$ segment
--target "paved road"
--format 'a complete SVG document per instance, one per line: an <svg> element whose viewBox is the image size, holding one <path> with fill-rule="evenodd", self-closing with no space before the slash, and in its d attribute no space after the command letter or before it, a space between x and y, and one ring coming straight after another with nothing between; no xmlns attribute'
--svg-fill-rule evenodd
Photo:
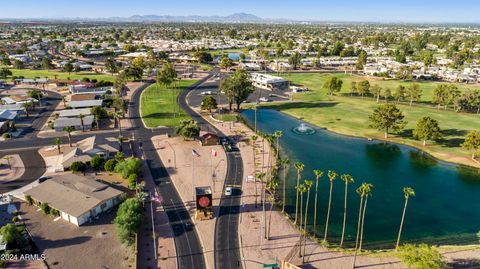
<svg viewBox="0 0 480 269"><path fill-rule="evenodd" d="M192 223L189 214L162 163L151 140L152 136L171 131L167 129L163 128L152 130L145 128L140 116L139 109L140 96L143 89L150 84L146 83L145 85L135 91L131 98L130 109L130 116L133 122L135 138L137 144L141 143L143 150L144 156L151 171L152 176L157 186L157 190L161 195L163 199L164 208L166 212L175 237L174 241L177 255L177 264L179 269L206 268L202 247L196 231L192 226L188 227L184 224L188 222Z"/></svg>
<svg viewBox="0 0 480 269"><path fill-rule="evenodd" d="M223 192L220 202L219 216L217 217L215 226L214 268L224 269L235 268L241 268L240 255L240 248L238 232L240 204L240 196L225 196ZM205 82L197 86L187 89L180 94L177 100L181 108L187 112L195 121L197 121L203 130L215 133L219 136L224 137L225 135L213 126L187 105L201 92L205 90L205 88L214 89L218 88L219 81L205 80ZM241 189L243 174L243 164L241 156L239 152L227 152L227 173L225 182L225 186L234 186Z"/></svg>

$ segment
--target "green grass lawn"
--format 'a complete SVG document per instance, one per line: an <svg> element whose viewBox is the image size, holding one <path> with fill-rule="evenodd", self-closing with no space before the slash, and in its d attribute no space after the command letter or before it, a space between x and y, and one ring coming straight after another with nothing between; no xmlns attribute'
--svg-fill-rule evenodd
<svg viewBox="0 0 480 269"><path fill-rule="evenodd" d="M312 91L308 93L295 94L294 99L297 100L317 100L326 96L327 95L326 91L321 88L326 78L330 76L335 76L342 79L343 83L341 91L342 93L346 93L350 92L351 84L352 80L358 82L367 79L371 85L377 85L383 88L389 88L393 91L398 85L402 85L407 86L414 83L418 83L423 91L421 99L422 102L431 102L433 91L435 87L443 82L424 81L406 82L400 80L365 77L341 73L328 74L308 73L292 73L283 75L284 78L290 80L292 84L308 87ZM468 85L464 84L456 84L460 90L471 88L480 88L479 86Z"/></svg>
<svg viewBox="0 0 480 269"><path fill-rule="evenodd" d="M176 102L177 96L182 90L195 83L198 80L182 80L177 82L176 87L171 86L169 90L157 84L150 85L147 89L145 89L141 96L141 102L140 106L141 110L141 115L147 127L151 127L168 126L172 127L177 125L182 120L191 118L182 109L181 110Z"/></svg>
<svg viewBox="0 0 480 269"><path fill-rule="evenodd" d="M216 116L221 120L227 122L231 122L238 121L238 115L236 114L223 114L219 116Z"/></svg>
<svg viewBox="0 0 480 269"><path fill-rule="evenodd" d="M295 94L294 102L265 104L265 106L282 111L316 125L341 134L378 139L383 139L383 133L368 127L368 117L378 104L371 98L366 98L343 96L327 96L325 90L321 89L322 81L329 75L309 74L293 74L283 77L290 79L295 83L309 87L312 92ZM390 141L406 144L420 148L441 159L471 165L476 165L470 158L471 153L461 148L460 145L463 141L466 134L471 130L480 130L480 115L465 113L456 113L450 110L438 110L432 106L400 104L398 106L403 112L408 123L402 132L389 138ZM430 142L424 148L421 141L414 140L411 135L418 119L424 116L429 116L437 120L445 135L439 142ZM424 91L433 90L435 83L431 82L420 83ZM391 85L402 83L398 81L386 81L378 80L378 84ZM358 79L346 74L334 74L346 80ZM342 91L347 90L344 85ZM386 103L382 100L380 104Z"/></svg>
<svg viewBox="0 0 480 269"><path fill-rule="evenodd" d="M55 79L55 77L58 79L65 79L80 80L84 78L94 79L108 81L114 81L114 77L112 75L104 74L99 74L92 72L72 72L70 73L52 70L42 70L20 69L10 69L12 72L12 76L18 76L16 77L22 76L25 78L42 78Z"/></svg>

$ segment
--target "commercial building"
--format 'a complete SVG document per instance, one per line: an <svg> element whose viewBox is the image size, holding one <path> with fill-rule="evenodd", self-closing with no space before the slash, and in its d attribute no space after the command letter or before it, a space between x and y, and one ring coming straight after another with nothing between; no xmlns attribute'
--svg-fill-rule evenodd
<svg viewBox="0 0 480 269"><path fill-rule="evenodd" d="M274 76L266 74L256 73L251 73L251 78L254 86L262 89L271 90L288 90L289 88L289 81L284 79L281 77Z"/></svg>

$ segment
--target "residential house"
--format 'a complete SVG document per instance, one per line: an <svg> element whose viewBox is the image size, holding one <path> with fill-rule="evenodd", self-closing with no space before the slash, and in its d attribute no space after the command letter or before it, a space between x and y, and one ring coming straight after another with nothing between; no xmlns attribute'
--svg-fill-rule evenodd
<svg viewBox="0 0 480 269"><path fill-rule="evenodd" d="M104 159L113 158L120 148L119 143L113 138L107 138L96 136L92 136L76 143L75 147L67 148L64 152L61 161L61 166L57 169L63 171L68 170L73 162L79 161L87 163L96 155L103 157Z"/></svg>
<svg viewBox="0 0 480 269"><path fill-rule="evenodd" d="M109 210L121 202L122 191L115 189L93 179L74 174L56 175L55 176L24 192L24 195L32 198L36 206L40 207L43 203L47 203L50 207L59 211L59 216L64 220L78 226L86 223L96 218L101 214Z"/></svg>
<svg viewBox="0 0 480 269"><path fill-rule="evenodd" d="M94 100L90 100L74 101L69 102L69 106L73 108L89 108L98 106L102 106L104 100L98 99Z"/></svg>
<svg viewBox="0 0 480 269"><path fill-rule="evenodd" d="M69 126L73 126L76 130L91 130L94 120L94 116L92 115L88 115L83 118L83 126L82 125L82 120L78 117L60 117L56 119L54 123L54 127L55 131L59 132L63 131L64 128Z"/></svg>

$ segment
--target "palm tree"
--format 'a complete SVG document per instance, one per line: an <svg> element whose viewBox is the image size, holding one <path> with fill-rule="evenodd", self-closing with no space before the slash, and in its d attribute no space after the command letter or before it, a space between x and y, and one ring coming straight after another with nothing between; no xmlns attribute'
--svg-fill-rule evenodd
<svg viewBox="0 0 480 269"><path fill-rule="evenodd" d="M266 173L264 172L259 172L261 173L257 173L257 175L256 175L258 180L259 180L263 187L263 184L264 179L266 175ZM262 201L263 207L262 209L264 212L265 208L263 203ZM265 225L265 223L262 224ZM262 231L265 232L265 230ZM263 188L262 186L262 190Z"/></svg>
<svg viewBox="0 0 480 269"><path fill-rule="evenodd" d="M299 195L298 188L300 184L301 170L302 172L304 168L304 164L300 162L296 162L294 166L297 171L297 182L296 187L297 191L296 198L296 206L295 215L295 219L294 223L297 224L298 222L298 201Z"/></svg>
<svg viewBox="0 0 480 269"><path fill-rule="evenodd" d="M69 143L70 147L72 147L72 143L71 139L72 139L71 133L75 130L75 127L73 126L67 126L63 128L63 131L67 132Z"/></svg>
<svg viewBox="0 0 480 269"><path fill-rule="evenodd" d="M274 179L269 182L267 187L271 192L272 196L271 197L271 201L269 217L268 223L267 236L267 240L269 239L270 235L271 220L273 209L274 204L275 202L276 190L278 187L278 181Z"/></svg>
<svg viewBox="0 0 480 269"><path fill-rule="evenodd" d="M303 194L306 190L306 186L304 184L300 184L296 187L297 191L297 194L300 193L301 202L300 209L301 210L300 215L300 242L299 257L302 257L302 223L303 217L302 219L303 211Z"/></svg>
<svg viewBox="0 0 480 269"><path fill-rule="evenodd" d="M29 112L30 108L34 107L33 106L32 102L28 101L24 102L26 103L23 103L24 110L26 114L27 119L29 116Z"/></svg>
<svg viewBox="0 0 480 269"><path fill-rule="evenodd" d="M313 170L314 173L316 177L315 193L314 210L314 226L313 224L314 232L314 238L316 235L316 231L317 209L318 190L318 188L319 178L323 176L323 171L319 170Z"/></svg>
<svg viewBox="0 0 480 269"><path fill-rule="evenodd" d="M402 231L405 215L408 202L410 196L415 197L415 192L413 188L409 187L405 187L403 190L405 201L402 217L399 230L398 236L396 244L396 250L398 249L400 241Z"/></svg>
<svg viewBox="0 0 480 269"><path fill-rule="evenodd" d="M283 132L278 130L274 132L274 136L276 140L276 158L278 161L279 153L279 139L283 136Z"/></svg>
<svg viewBox="0 0 480 269"><path fill-rule="evenodd" d="M341 177L341 179L345 182L345 186L344 205L344 213L343 217L342 234L340 243L340 247L344 246L343 245L345 230L346 221L347 203L348 185L349 183L353 183L354 181L354 180L352 176L348 174L343 174Z"/></svg>
<svg viewBox="0 0 480 269"><path fill-rule="evenodd" d="M79 116L81 123L82 128L82 132L84 132L84 121L85 115L81 114Z"/></svg>
<svg viewBox="0 0 480 269"><path fill-rule="evenodd" d="M64 95L62 95L62 98L63 106L66 107L66 96Z"/></svg>
<svg viewBox="0 0 480 269"><path fill-rule="evenodd" d="M286 195L286 180L287 166L288 166L290 161L289 160L288 158L285 158L281 159L281 164L283 168L283 198L282 209L282 213L286 212L285 211Z"/></svg>
<svg viewBox="0 0 480 269"><path fill-rule="evenodd" d="M359 239L359 237L361 237L360 241L364 240L363 239L363 230L361 233L361 229L363 229L364 220L363 222L364 213L363 215L362 212L362 208L364 197L370 192L373 187L373 185L368 183L362 183L362 185L358 187L356 191L360 196L360 203L358 219L357 228L356 242L355 247L355 251L353 263L353 267L351 268L355 268L356 259L357 255Z"/></svg>
<svg viewBox="0 0 480 269"><path fill-rule="evenodd" d="M251 138L253 142L252 144L253 152L254 171L256 173L257 168L256 153L256 141L258 138L258 136L253 134ZM257 191L257 187L256 178L254 182L255 192L255 209L257 206L257 198L258 196Z"/></svg>
<svg viewBox="0 0 480 269"><path fill-rule="evenodd" d="M362 216L362 220L360 237L359 248L360 253L362 249L363 238L364 224L366 209L369 195L370 197L373 187L373 185L367 183L365 189L365 201Z"/></svg>
<svg viewBox="0 0 480 269"><path fill-rule="evenodd" d="M8 155L2 158L5 159L7 162L9 169L11 169L11 165L10 161L13 157Z"/></svg>
<svg viewBox="0 0 480 269"><path fill-rule="evenodd" d="M329 219L331 206L331 202L333 185L333 181L337 178L338 174L334 171L329 170L328 173L328 175L330 182L329 201L327 214L325 231L324 238L323 240L326 241L328 232Z"/></svg>
<svg viewBox="0 0 480 269"><path fill-rule="evenodd" d="M304 263L304 259L306 246L307 226L308 214L308 208L310 197L310 190L313 185L313 181L309 180L305 180L304 183L307 193L307 199L305 209L304 231L304 248L302 258L302 263Z"/></svg>
<svg viewBox="0 0 480 269"><path fill-rule="evenodd" d="M114 117L115 117L118 123L119 130L119 134L120 136L122 135L122 131L121 118L123 114L122 112L116 112L118 113L114 113Z"/></svg>
<svg viewBox="0 0 480 269"><path fill-rule="evenodd" d="M61 153L61 149L60 147L61 143L62 143L60 138L55 138L54 143L56 146L59 154Z"/></svg>

